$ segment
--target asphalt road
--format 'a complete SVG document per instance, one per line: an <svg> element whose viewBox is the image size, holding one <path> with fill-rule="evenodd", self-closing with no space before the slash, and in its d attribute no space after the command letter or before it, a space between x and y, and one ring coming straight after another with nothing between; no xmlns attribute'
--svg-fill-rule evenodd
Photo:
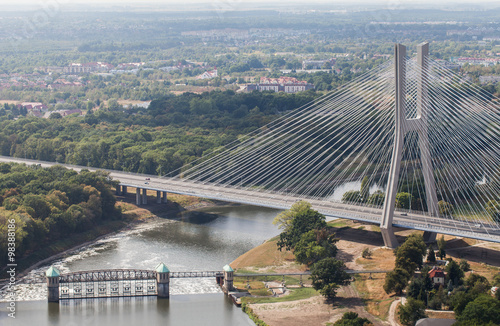
<svg viewBox="0 0 500 326"><path fill-rule="evenodd" d="M120 185L151 190L162 191L230 202L280 209L289 209L294 202L301 200L306 200L311 203L313 208L330 218L345 218L380 224L382 209L358 206L335 202L325 201L292 195L279 194L221 185L197 183L189 180L162 177L109 170L106 170L113 179L119 180ZM421 214L395 212L393 224L394 226L440 233L495 242L500 242L500 229L498 225L487 223L469 222L444 218L431 217ZM13 162L39 165L43 167L53 166L59 163L30 160L0 156L0 162ZM104 169L58 164L79 171L83 169L94 171Z"/></svg>

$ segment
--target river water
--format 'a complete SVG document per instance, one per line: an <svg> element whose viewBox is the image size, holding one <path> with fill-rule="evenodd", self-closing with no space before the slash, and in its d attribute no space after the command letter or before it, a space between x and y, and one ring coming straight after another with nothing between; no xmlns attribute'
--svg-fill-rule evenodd
<svg viewBox="0 0 500 326"><path fill-rule="evenodd" d="M153 220L129 230L125 230L72 253L66 257L41 267L33 272L45 271L50 265L54 265L63 273L86 270L120 268L154 269L158 263L164 262L171 271L202 271L221 270L224 265L231 262L240 255L280 232L271 222L280 211L249 206L215 207L162 219ZM170 287L171 298L167 300L158 300L154 297L85 299L86 300L62 300L59 305L46 303L46 286L42 284L19 285L17 290L16 319L7 317L6 302L0 302L0 325L118 325L122 326L135 325L180 325L184 326L197 325L255 325L240 309L234 306L228 298L224 296L212 278L201 279L172 279Z"/></svg>

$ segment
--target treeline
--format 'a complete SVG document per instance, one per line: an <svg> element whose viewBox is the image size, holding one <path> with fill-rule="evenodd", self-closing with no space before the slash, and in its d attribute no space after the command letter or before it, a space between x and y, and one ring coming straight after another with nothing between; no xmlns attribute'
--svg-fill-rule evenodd
<svg viewBox="0 0 500 326"><path fill-rule="evenodd" d="M165 174L178 169L209 151L234 141L241 135L252 131L273 120L284 112L294 109L310 102L318 96L314 91L295 94L257 92L242 94L226 91L198 94L188 93L178 96L169 96L152 102L148 109L138 108L126 110L114 101L108 108L89 113L84 117L70 117L59 119L20 118L16 120L0 120L0 151L1 155L81 165L152 174Z"/></svg>
<svg viewBox="0 0 500 326"><path fill-rule="evenodd" d="M500 285L500 275L496 275L491 284L483 275L472 272L465 278L465 273L471 271L469 263L464 259L458 263L449 257L443 270L438 270L440 274L433 277L443 277L441 283L433 283L429 274L431 266L436 264L436 255L431 245L428 249L421 235L415 233L410 235L402 245L394 250L395 256L395 267L393 271L386 274L384 289L387 293L395 293L400 296L405 289L408 299L406 303L400 307L398 313L400 322L404 325L413 326L419 319L427 317L424 309L443 310L454 310L457 321L456 325L497 325L500 321L500 291L495 292L495 298L491 294L491 287ZM439 250L438 255L441 259L445 258L445 240L442 236L437 242ZM423 261L427 255L427 266ZM421 272L416 273L417 269Z"/></svg>
<svg viewBox="0 0 500 326"><path fill-rule="evenodd" d="M45 168L35 165L29 166L11 163L0 163L0 243L1 263L5 266L8 260L8 225L15 225L15 260L19 259L27 252L35 250L44 244L90 229L106 220L120 219L122 215L120 210L115 207L115 198L111 189L113 182L103 172L91 172L84 170L79 173L60 166Z"/></svg>

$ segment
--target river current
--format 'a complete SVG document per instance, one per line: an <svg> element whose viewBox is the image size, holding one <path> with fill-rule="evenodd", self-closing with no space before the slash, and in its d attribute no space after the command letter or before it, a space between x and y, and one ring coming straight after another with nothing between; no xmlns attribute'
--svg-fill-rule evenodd
<svg viewBox="0 0 500 326"><path fill-rule="evenodd" d="M37 274L44 271L51 265L55 266L63 273L88 270L121 268L154 269L158 263L164 262L171 271L206 271L219 270L247 251L279 233L271 221L280 211L250 206L237 206L235 207L214 207L170 217L152 220L133 228L116 233L69 254L65 257L32 271ZM16 299L16 319L8 318L4 293L0 292L0 325L118 325L122 326L135 325L255 325L252 321L223 294L212 278L199 279L172 279L170 287L170 300L158 300L154 297L82 299L78 300L63 300L58 304L46 302L46 284L21 284L17 286Z"/></svg>

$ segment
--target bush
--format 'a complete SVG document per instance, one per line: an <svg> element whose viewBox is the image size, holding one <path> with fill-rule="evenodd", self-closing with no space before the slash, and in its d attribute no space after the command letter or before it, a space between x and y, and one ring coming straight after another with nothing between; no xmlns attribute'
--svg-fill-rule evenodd
<svg viewBox="0 0 500 326"><path fill-rule="evenodd" d="M369 248L365 248L362 252L362 257L366 259L367 259L371 258L372 254L371 250Z"/></svg>
<svg viewBox="0 0 500 326"><path fill-rule="evenodd" d="M348 285L351 279L350 275L345 272L345 266L343 262L335 259L336 258L326 258L314 264L311 269L311 274L312 284L314 288L322 293L326 297L329 299L334 299L336 295L336 291L339 286Z"/></svg>
<svg viewBox="0 0 500 326"><path fill-rule="evenodd" d="M405 305L401 305L398 312L398 316L400 321L403 325L412 326L420 319L428 317L425 313L425 306L423 302L409 297Z"/></svg>

